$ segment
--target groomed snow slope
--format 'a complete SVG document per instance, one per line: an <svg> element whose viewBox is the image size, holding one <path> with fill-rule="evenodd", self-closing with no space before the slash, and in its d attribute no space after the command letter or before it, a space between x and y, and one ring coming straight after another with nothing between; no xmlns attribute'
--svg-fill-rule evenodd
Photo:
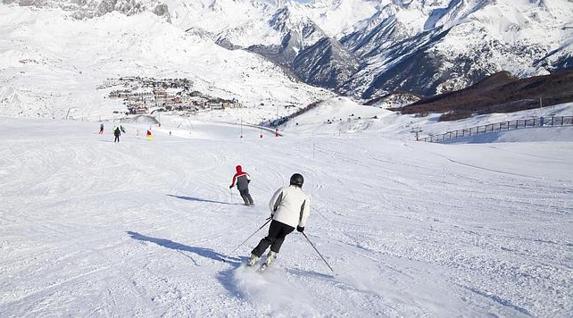
<svg viewBox="0 0 573 318"><path fill-rule="evenodd" d="M245 138L239 140L237 126L198 124L196 138L182 138L158 133L152 142L136 136L131 125L119 144L113 144L111 134L96 135L97 123L0 119L0 198L0 311L3 317L84 316L150 317L155 316L256 316L406 316L447 317L456 316L567 317L573 311L573 230L573 142L509 143L491 145L444 145L398 141L361 134L307 137L290 134L282 138L258 137L258 131L245 130ZM229 253L267 218L266 202L274 190L285 183L292 172L301 172L307 178L304 188L312 197L312 212L306 232L336 270L333 276L299 233L288 236L275 267L262 275L248 271L239 264L263 235L262 231L234 254ZM238 194L227 189L236 163L241 163L252 176L251 191L257 205L252 208L241 206Z"/></svg>
<svg viewBox="0 0 573 318"><path fill-rule="evenodd" d="M442 113L431 113L424 117L413 115L402 115L398 112L389 111L385 109L361 105L346 97L335 97L322 102L315 108L287 122L283 128L287 133L294 133L300 135L317 135L366 134L372 138L385 137L402 140L415 140L412 130L421 129L420 136L439 135L451 131L470 128L502 122L529 119L538 119L543 116L547 121L552 117L573 116L573 103L566 103L552 106L509 113L496 113L476 115L466 119L451 121L438 121ZM522 141L573 141L573 130L568 127L561 130L552 128L545 133L546 129L536 130L529 129L506 132L499 134L488 134L470 138L458 139L459 142L500 142L509 141L513 142Z"/></svg>

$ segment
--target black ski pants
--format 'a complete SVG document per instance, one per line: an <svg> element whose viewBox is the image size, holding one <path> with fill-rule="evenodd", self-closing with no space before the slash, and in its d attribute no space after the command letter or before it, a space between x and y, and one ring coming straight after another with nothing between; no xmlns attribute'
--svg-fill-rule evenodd
<svg viewBox="0 0 573 318"><path fill-rule="evenodd" d="M243 189L245 190L239 190L241 196L244 201L245 205L253 205L254 203L252 198L250 194L248 189Z"/></svg>
<svg viewBox="0 0 573 318"><path fill-rule="evenodd" d="M262 239L256 247L252 250L252 254L261 257L262 255L267 249L270 245L272 251L276 253L280 251L281 246L284 241L285 237L293 231L295 227L292 227L283 223L273 220L270 225L268 236Z"/></svg>
<svg viewBox="0 0 573 318"><path fill-rule="evenodd" d="M116 135L114 141L115 142L119 142L119 136Z"/></svg>

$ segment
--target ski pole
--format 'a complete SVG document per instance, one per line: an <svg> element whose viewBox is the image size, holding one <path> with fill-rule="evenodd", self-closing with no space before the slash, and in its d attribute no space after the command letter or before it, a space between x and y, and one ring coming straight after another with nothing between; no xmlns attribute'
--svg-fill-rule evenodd
<svg viewBox="0 0 573 318"><path fill-rule="evenodd" d="M268 224L271 220L270 216L262 226L261 226L253 233L238 246L232 251L228 254L232 254L243 245L253 236Z"/></svg>
<svg viewBox="0 0 573 318"><path fill-rule="evenodd" d="M306 239L313 248L318 254L331 271L334 272L334 271L331 266L330 266L326 260L318 250L312 242L304 232L301 232Z"/></svg>

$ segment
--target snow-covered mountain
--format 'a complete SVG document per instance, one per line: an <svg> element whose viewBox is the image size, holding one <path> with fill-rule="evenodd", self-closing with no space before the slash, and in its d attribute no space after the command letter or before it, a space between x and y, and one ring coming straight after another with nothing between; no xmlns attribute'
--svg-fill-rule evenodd
<svg viewBox="0 0 573 318"><path fill-rule="evenodd" d="M72 13L72 16L78 19L92 18L101 16L116 11L128 15L132 15L148 11L152 12L159 16L163 16L168 20L170 20L168 8L165 4L157 0L82 0L78 1L60 0L3 0L3 4L8 4L15 3L21 6L28 6L42 8L58 8Z"/></svg>
<svg viewBox="0 0 573 318"><path fill-rule="evenodd" d="M528 1L459 0L357 1L325 0L302 4L293 1L279 2L264 2L237 0L252 18L244 20L227 19L219 26L234 20L234 25L222 30L208 26L217 36L217 41L233 49L244 48L261 54L278 64L286 67L307 83L334 89L345 94L363 98L374 98L398 90L427 95L464 88L493 73L504 70L521 77L545 74L554 70L571 67L573 51L573 2L562 0ZM216 1L220 13L227 8L224 1Z"/></svg>
<svg viewBox="0 0 573 318"><path fill-rule="evenodd" d="M371 97L399 89L428 95L463 88L497 71L506 70L517 76L540 75L554 70L571 66L573 31L573 2L560 0L542 1L518 0L514 1L462 0L426 2L416 1L392 1L370 18L357 24L354 31L340 38L341 43L366 64L350 81L342 85L343 91L356 96Z"/></svg>
<svg viewBox="0 0 573 318"><path fill-rule="evenodd" d="M274 104L303 106L332 95L327 91L307 85L294 79L282 69L258 55L244 50L228 50L216 44L208 32L197 29L187 31L148 11L130 16L116 12L88 19L77 19L73 17L76 12L50 8L34 9L8 5L0 5L0 101L0 115L9 116L64 118L70 113L77 118L99 118L125 109L120 100L107 100L108 91L96 89L109 78L136 76L160 78L188 78L193 84L193 89L212 96L227 99L236 99L247 108L258 112L258 121L275 116L279 112ZM220 116L229 120L240 117L244 109L228 109Z"/></svg>
<svg viewBox="0 0 573 318"><path fill-rule="evenodd" d="M2 13L4 22L0 33L18 44L4 39L1 56L26 56L35 52L37 56L19 58L15 61L57 61L64 68L85 68L85 63L67 58L80 56L91 62L101 59L96 54L104 54L118 61L105 76L98 75L99 80L111 75L168 75L163 71L149 71L169 67L181 76L210 83L206 87L227 92L226 97L237 95L250 104L258 104L260 83L265 83L271 90L288 90L288 96L300 96L299 89L313 93L298 101L294 98L276 98L272 92L259 99L270 102L302 104L316 100L321 93L311 87L300 85L300 81L361 99L377 98L397 91L426 96L463 88L499 71L507 71L518 77L538 75L569 67L573 64L573 2L566 0L517 0L511 1L477 0L353 0L318 0L307 3L285 0L200 0L189 2L170 0L103 0L81 1L49 0L3 0ZM64 48L56 46L70 44L66 49L74 51L74 44L68 41L40 41L36 35L27 33L28 24L42 24L48 21L55 37L84 38L90 49L63 57ZM2 74L4 92L22 89L20 70L16 68ZM143 72L141 67L126 67L125 56L129 50L146 52L148 71ZM25 12L29 22L22 24L9 20L17 12ZM130 23L139 25L127 32L116 26ZM166 38L171 38L171 46L157 45ZM66 29L80 24L81 33ZM189 61L188 51L194 51L195 61ZM202 64L210 56L219 56L210 63ZM18 100L29 98L31 94L19 94ZM240 96L249 90L253 92L248 98ZM16 5L37 8L42 10L20 8ZM101 36L100 32L110 32L110 37ZM117 49L109 43L119 44Z"/></svg>

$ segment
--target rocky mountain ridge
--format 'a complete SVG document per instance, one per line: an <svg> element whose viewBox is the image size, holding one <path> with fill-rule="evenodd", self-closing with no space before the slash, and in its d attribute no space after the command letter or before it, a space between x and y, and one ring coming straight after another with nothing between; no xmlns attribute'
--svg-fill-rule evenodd
<svg viewBox="0 0 573 318"><path fill-rule="evenodd" d="M71 11L74 17L84 19L118 11L128 16L149 10L180 29L208 34L214 42L229 50L244 50L261 55L306 83L330 89L338 93L366 100L379 97L398 91L427 96L464 88L496 72L507 71L518 77L535 76L573 67L573 2L565 0L516 0L511 2L490 0L391 0L369 1L318 0L304 4L288 0L200 0L187 3L173 0L99 0L85 1L41 0L2 0L6 3L40 7L57 7Z"/></svg>

